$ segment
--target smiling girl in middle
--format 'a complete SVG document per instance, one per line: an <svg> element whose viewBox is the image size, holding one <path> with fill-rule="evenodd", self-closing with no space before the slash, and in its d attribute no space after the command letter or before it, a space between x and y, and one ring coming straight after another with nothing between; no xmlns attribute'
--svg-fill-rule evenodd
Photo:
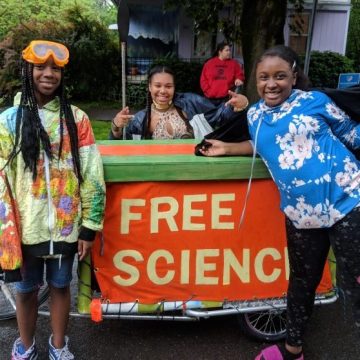
<svg viewBox="0 0 360 360"><path fill-rule="evenodd" d="M148 87L147 104L146 109L138 112L134 116L130 114L129 106L124 107L115 117L112 122L112 127L110 135L110 139L118 139L123 138L123 130L125 127L125 139L175 139L194 138L194 133L189 121L196 115L203 114L207 122L213 127L236 120L238 113L246 108L248 104L247 98L245 96L231 92L229 94L231 98L228 103L217 107L212 104L208 99L193 93L175 93L175 77L173 71L169 68L165 66L155 66L150 70L148 80Z"/></svg>

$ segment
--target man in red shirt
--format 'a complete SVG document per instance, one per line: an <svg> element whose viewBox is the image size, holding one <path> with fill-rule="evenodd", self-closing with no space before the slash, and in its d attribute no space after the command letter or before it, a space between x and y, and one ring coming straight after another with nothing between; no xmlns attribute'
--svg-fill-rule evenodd
<svg viewBox="0 0 360 360"><path fill-rule="evenodd" d="M242 86L244 79L244 74L242 69L238 62L231 58L231 51L230 47L227 43L223 42L218 44L214 56L205 63L203 67L200 80L200 84L205 96L211 100L216 105L228 100L228 91L236 86Z"/></svg>

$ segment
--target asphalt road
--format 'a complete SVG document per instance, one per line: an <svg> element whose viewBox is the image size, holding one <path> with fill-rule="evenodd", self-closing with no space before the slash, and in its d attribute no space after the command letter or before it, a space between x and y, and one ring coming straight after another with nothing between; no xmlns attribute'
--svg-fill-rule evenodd
<svg viewBox="0 0 360 360"><path fill-rule="evenodd" d="M69 325L70 347L78 360L123 359L229 359L252 360L258 352L265 344L251 339L242 333L239 327L235 315L213 319L191 322L140 321L136 320L106 320L98 324L92 323L89 319L77 318L71 318ZM334 304L316 307L306 335L305 360L360 360L360 341L353 333L349 314L344 314L343 301L339 300ZM0 360L8 360L13 342L17 336L16 320L0 322ZM47 359L47 344L49 333L49 318L41 316L38 321L38 328L36 337L40 353L39 360Z"/></svg>
<svg viewBox="0 0 360 360"><path fill-rule="evenodd" d="M102 109L92 108L87 110L86 112L90 119L91 120L97 119L100 120L112 120L115 116L121 109L121 108L120 104L118 109Z"/></svg>

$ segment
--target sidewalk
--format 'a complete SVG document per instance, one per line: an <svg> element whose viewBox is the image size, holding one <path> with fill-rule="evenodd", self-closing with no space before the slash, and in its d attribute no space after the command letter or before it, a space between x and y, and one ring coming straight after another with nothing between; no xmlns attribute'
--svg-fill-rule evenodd
<svg viewBox="0 0 360 360"><path fill-rule="evenodd" d="M86 112L89 117L90 120L102 120L109 121L113 119L117 113L118 112L120 111L120 107L119 109L107 109L95 108L91 108L93 109L88 109Z"/></svg>

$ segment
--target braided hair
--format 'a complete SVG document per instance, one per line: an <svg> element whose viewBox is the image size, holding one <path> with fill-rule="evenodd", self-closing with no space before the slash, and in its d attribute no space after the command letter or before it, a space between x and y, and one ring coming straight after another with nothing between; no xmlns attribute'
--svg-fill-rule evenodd
<svg viewBox="0 0 360 360"><path fill-rule="evenodd" d="M146 114L145 116L147 120L143 122L142 136L146 139L151 139L151 134L149 130L151 121L151 115L153 99L149 90L149 86L152 80L152 77L156 74L162 73L166 73L170 75L173 79L175 85L175 75L173 71L170 67L158 65L151 68L148 74L148 88L146 100L146 110L145 108ZM188 120L184 115L181 109L176 106L175 108L178 114L183 120L185 124L189 134L194 133Z"/></svg>
<svg viewBox="0 0 360 360"><path fill-rule="evenodd" d="M41 146L50 160L53 160L53 155L51 151L51 145L49 137L41 122L34 90L33 73L34 65L22 60L21 67L21 73L22 87L20 103L17 111L15 133L15 141L13 149L10 154L7 164L15 159L19 152L21 152L25 165L25 169L28 168L32 173L35 182L37 175L37 163L39 159ZM70 105L65 94L65 90L63 68L61 68L61 82L54 95L59 97L60 103L60 143L58 157L60 160L62 152L64 131L64 122L66 125L70 140L71 152L73 160L74 171L80 184L83 180L81 175L80 166L80 157L78 147L78 138L77 129L73 113Z"/></svg>

